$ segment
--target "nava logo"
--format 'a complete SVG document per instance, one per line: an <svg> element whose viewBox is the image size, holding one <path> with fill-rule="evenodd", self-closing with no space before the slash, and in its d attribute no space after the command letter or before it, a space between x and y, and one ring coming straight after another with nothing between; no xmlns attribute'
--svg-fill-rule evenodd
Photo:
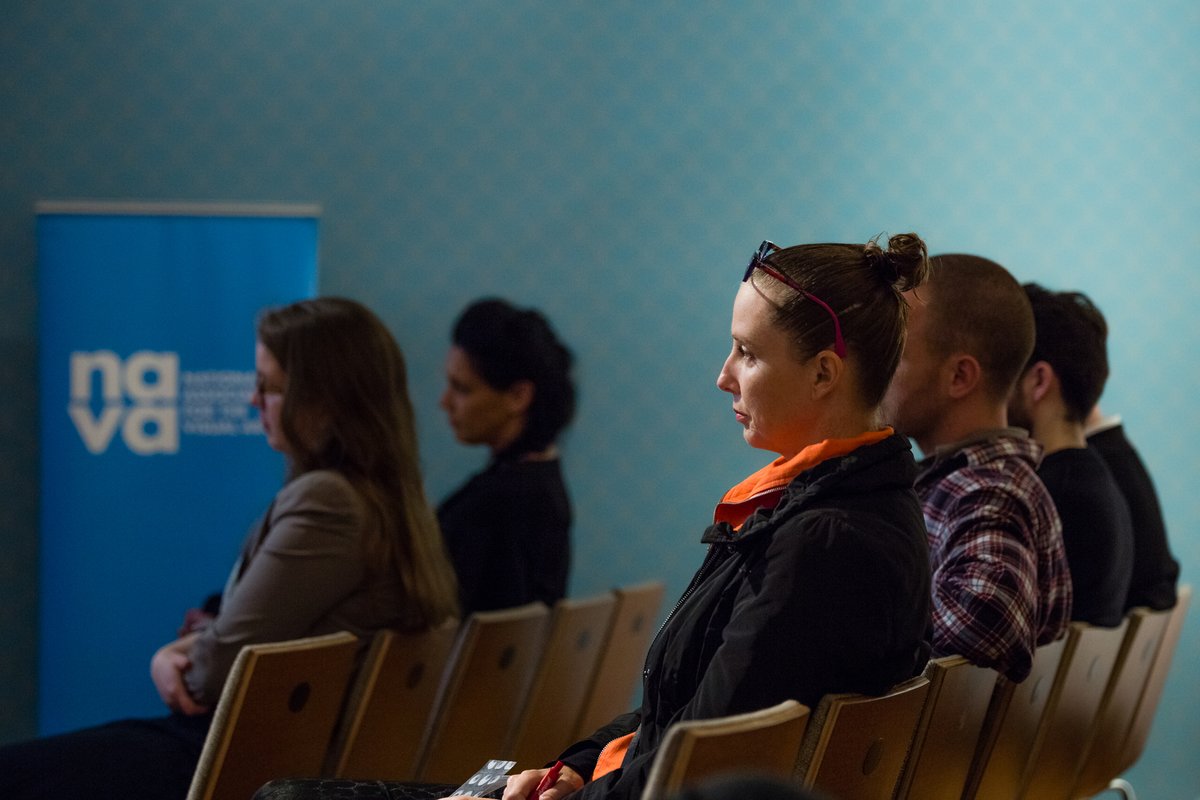
<svg viewBox="0 0 1200 800"><path fill-rule="evenodd" d="M72 352L70 359L70 401L68 412L87 449L94 454L105 453L119 427L123 440L130 451L140 455L166 454L179 452L179 359L177 353L144 351L135 352L123 361L114 352L102 350L93 352ZM97 404L93 395L97 377L102 402Z"/></svg>

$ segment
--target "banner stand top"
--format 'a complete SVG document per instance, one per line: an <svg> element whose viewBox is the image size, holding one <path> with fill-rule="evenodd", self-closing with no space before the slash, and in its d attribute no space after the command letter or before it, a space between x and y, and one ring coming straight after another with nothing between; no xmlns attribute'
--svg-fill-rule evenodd
<svg viewBox="0 0 1200 800"><path fill-rule="evenodd" d="M257 203L245 202L145 201L71 200L53 201L36 201L34 208L35 214L42 215L100 214L109 215L152 216L245 217L320 217L323 208L317 204Z"/></svg>

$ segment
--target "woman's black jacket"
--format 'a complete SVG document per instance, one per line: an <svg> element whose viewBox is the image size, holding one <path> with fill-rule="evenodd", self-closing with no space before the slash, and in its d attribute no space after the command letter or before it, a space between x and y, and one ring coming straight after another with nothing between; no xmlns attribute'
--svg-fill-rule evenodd
<svg viewBox="0 0 1200 800"><path fill-rule="evenodd" d="M717 717L760 709L793 698L813 708L823 694L837 692L879 694L922 671L929 657L930 571L925 528L919 502L912 489L916 469L907 439L896 435L820 464L793 479L777 507L758 510L736 532L725 522L708 527L701 540L710 547L705 560L649 648L643 675L643 701L640 710L620 717L562 755L562 761L588 779L604 744L620 736L638 730L622 768L585 785L576 798L637 798L668 726L676 721Z"/></svg>

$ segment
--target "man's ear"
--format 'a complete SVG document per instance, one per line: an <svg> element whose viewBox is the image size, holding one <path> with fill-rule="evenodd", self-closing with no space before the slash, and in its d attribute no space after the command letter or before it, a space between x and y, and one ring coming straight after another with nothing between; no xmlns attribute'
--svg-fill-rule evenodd
<svg viewBox="0 0 1200 800"><path fill-rule="evenodd" d="M1044 360L1036 362L1028 368L1022 380L1027 380L1031 399L1035 402L1043 400L1054 386L1057 378L1052 366Z"/></svg>
<svg viewBox="0 0 1200 800"><path fill-rule="evenodd" d="M960 399L970 394L980 386L983 378L982 368L979 362L974 356L964 353L958 353L947 358L944 367L944 376L948 394L952 399Z"/></svg>

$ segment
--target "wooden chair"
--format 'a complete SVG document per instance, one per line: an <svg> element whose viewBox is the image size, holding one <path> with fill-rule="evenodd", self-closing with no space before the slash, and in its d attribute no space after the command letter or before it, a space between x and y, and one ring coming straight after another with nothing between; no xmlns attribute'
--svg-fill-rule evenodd
<svg viewBox="0 0 1200 800"><path fill-rule="evenodd" d="M1064 653L1025 774L1021 796L1054 800L1069 800L1078 764L1095 722L1097 713L1125 635L1127 622L1123 620L1121 625L1111 628L1096 627L1079 622L1071 623Z"/></svg>
<svg viewBox="0 0 1200 800"><path fill-rule="evenodd" d="M1157 653L1171 615L1172 610L1154 611L1138 607L1129 613L1126 635L1103 698L1076 777L1073 797L1090 797L1105 790L1111 780L1119 775L1119 759L1139 701L1148 682Z"/></svg>
<svg viewBox="0 0 1200 800"><path fill-rule="evenodd" d="M351 633L340 633L277 643L248 645L241 649L226 681L188 793L188 800L246 800L268 779L319 774L347 690L359 642Z"/></svg>
<svg viewBox="0 0 1200 800"><path fill-rule="evenodd" d="M459 784L488 761L499 756L521 711L544 646L548 609L540 602L509 609L474 613L465 622L442 686L417 771L417 781Z"/></svg>
<svg viewBox="0 0 1200 800"><path fill-rule="evenodd" d="M792 774L810 709L794 700L787 700L775 706L754 712L712 719L683 721L670 726L655 756L641 796L641 800L660 800L709 777L724 773L747 772L770 775L786 779Z"/></svg>
<svg viewBox="0 0 1200 800"><path fill-rule="evenodd" d="M805 787L845 800L890 800L894 794L929 688L930 681L924 677L916 677L897 686L883 696L874 697L858 694L836 694L823 697L812 715L803 740L794 778Z"/></svg>
<svg viewBox="0 0 1200 800"><path fill-rule="evenodd" d="M522 714L517 724L506 755L517 762L518 768L540 766L574 742L576 725L595 671L598 667L601 648L616 606L616 598L611 592L594 598L560 600L554 607L550 621L550 632Z"/></svg>
<svg viewBox="0 0 1200 800"><path fill-rule="evenodd" d="M411 634L384 629L376 634L351 690L325 773L337 777L361 777L385 780L410 780L415 777L420 750L434 710L437 694L458 630L457 622L429 631Z"/></svg>
<svg viewBox="0 0 1200 800"><path fill-rule="evenodd" d="M995 670L973 665L961 656L947 656L930 661L924 673L931 684L896 795L896 800L960 800L963 792L994 687L998 677Z"/></svg>
<svg viewBox="0 0 1200 800"><path fill-rule="evenodd" d="M654 633L657 614L662 603L664 584L660 582L650 582L616 589L617 605L600 657L600 662L587 692L587 698L575 730L575 739L585 738L620 714L629 711L632 697L640 679L648 646Z"/></svg>
<svg viewBox="0 0 1200 800"><path fill-rule="evenodd" d="M1018 685L1001 675L992 694L964 795L964 800L977 797L981 800L1005 800L1017 797L1056 674L1062 662L1067 641L1064 637L1040 647L1035 651L1030 675Z"/></svg>
<svg viewBox="0 0 1200 800"><path fill-rule="evenodd" d="M1118 762L1118 774L1127 770L1135 764L1144 750L1181 634L1192 594L1192 586L1184 585L1179 588L1176 605L1172 611L1148 681L1122 749L1122 756Z"/></svg>

